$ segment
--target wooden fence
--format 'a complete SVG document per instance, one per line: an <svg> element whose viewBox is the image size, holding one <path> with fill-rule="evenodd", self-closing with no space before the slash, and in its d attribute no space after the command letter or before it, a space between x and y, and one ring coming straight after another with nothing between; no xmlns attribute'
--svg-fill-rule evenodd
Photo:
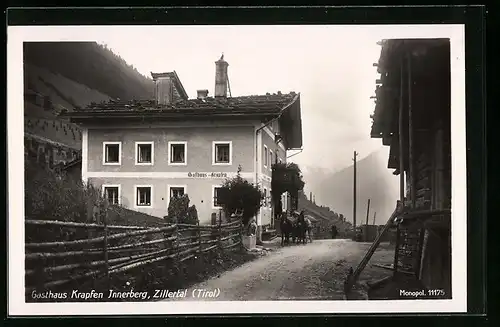
<svg viewBox="0 0 500 327"><path fill-rule="evenodd" d="M36 290L46 290L86 279L102 280L104 277L108 282L111 275L125 272L135 268L163 261L170 261L173 267L186 260L203 257L204 253L221 249L237 249L242 247L242 236L243 226L240 220L224 224L220 222L214 225L170 224L160 227L121 226L107 225L104 218L104 224L99 224L38 220L25 220L26 228L31 228L31 232L42 236L45 229L57 229L58 238L65 240L45 242L30 242L25 244L26 282L26 293ZM52 239L55 233L48 233Z"/></svg>

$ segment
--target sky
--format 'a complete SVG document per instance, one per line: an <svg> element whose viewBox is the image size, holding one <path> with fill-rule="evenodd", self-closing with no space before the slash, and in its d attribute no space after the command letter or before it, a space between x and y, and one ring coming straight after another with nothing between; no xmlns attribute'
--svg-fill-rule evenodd
<svg viewBox="0 0 500 327"><path fill-rule="evenodd" d="M299 164L304 172L313 167L331 171L337 171L352 164L353 150L357 151L360 159L379 149L388 155L388 149L382 145L380 139L370 139L371 117L375 106L373 97L378 75L373 63L377 62L382 48L376 43L382 39L394 37L395 32L404 35L404 30L422 37L436 37L436 26L413 27L381 25L376 26L328 25L274 26L149 26L145 29L119 26L111 27L100 33L98 42L105 44L144 75L150 76L150 72L176 71L190 97L196 97L197 89L208 89L213 96L215 80L215 62L224 52L224 58L229 64L228 74L232 96L252 95L281 92L286 93L291 91L300 92L303 130L303 151L289 159Z"/></svg>
<svg viewBox="0 0 500 327"><path fill-rule="evenodd" d="M352 165L353 151L358 152L358 161L376 152L375 164L370 165L372 175L382 176L384 181L386 202L377 210L390 212L398 195L399 179L387 167L389 148L382 145L381 139L371 139L370 133L375 102L369 97L374 96L378 74L373 64L378 62L382 46L376 44L383 39L396 38L425 38L448 37L455 31L453 25L364 25L313 25L273 26L114 26L99 29L97 42L104 44L143 74L176 71L190 98L195 98L197 89L208 89L213 96L215 84L215 62L224 52L224 58L229 64L228 74L232 96L240 96L293 91L301 93L301 105L303 140L303 151L287 159L300 165L306 183L305 192L322 193L323 198L319 204L333 205L335 194L325 194L325 182L334 173ZM359 187L365 186L371 190L370 185L362 185L361 180ZM350 184L339 189L351 189Z"/></svg>
<svg viewBox="0 0 500 327"><path fill-rule="evenodd" d="M353 150L359 151L361 158L382 147L380 140L369 139L370 117L375 105L369 98L374 92L377 75L372 63L377 61L380 49L376 42L384 38L407 37L456 37L452 47L452 190L453 223L452 228L452 256L461 260L453 260L453 300L445 311L462 311L466 309L463 289L467 286L466 271L466 257L467 235L466 220L467 204L465 128L465 76L463 30L449 25L419 26L338 26L228 27L116 26L20 26L8 27L8 93L9 159L19 160L19 164L8 167L22 168L23 137L13 137L12 131L22 133L23 119L22 111L23 101L22 50L22 41L99 41L108 45L142 73L176 70L190 96L194 97L198 88L208 88L213 95L215 62L223 51L229 64L229 76L233 95L259 94L278 91L287 92L293 90L301 93L304 145L304 152L292 158L304 169L317 168L334 171L350 165ZM9 183L9 217L9 237L22 240L24 225L19 217L23 217L23 183ZM10 257L24 256L24 245L20 242L12 242ZM10 276L22 276L23 266L11 265ZM420 309L413 302L404 310L428 310L428 303L423 303ZM9 168L9 178L14 181L23 172ZM22 287L22 280L16 280L12 285ZM22 299L15 298L15 303L23 303ZM382 163L377 169L387 170ZM9 292L16 295L22 292Z"/></svg>

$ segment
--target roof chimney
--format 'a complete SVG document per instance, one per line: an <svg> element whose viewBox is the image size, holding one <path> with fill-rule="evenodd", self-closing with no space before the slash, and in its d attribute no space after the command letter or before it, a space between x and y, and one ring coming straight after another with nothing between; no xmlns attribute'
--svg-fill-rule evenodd
<svg viewBox="0 0 500 327"><path fill-rule="evenodd" d="M159 74L151 73L153 78L155 90L154 88L155 101L157 105L165 105L173 102L174 88L173 82L171 77L168 73L163 74Z"/></svg>
<svg viewBox="0 0 500 327"><path fill-rule="evenodd" d="M227 96L228 82L228 76L227 72L228 64L224 59L224 54L222 54L221 58L217 61L215 62L216 66L215 86L215 90L214 95L217 99L217 97L221 97L226 98Z"/></svg>
<svg viewBox="0 0 500 327"><path fill-rule="evenodd" d="M197 90L197 99L205 99L208 95L209 91L205 89L201 90Z"/></svg>

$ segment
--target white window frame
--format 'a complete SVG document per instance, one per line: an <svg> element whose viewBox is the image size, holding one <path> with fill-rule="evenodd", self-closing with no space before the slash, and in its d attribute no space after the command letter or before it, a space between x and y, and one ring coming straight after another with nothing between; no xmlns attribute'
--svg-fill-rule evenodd
<svg viewBox="0 0 500 327"><path fill-rule="evenodd" d="M119 184L104 184L100 187L102 187L102 194L107 200L107 194L105 191L106 188L118 188L118 205L121 205L121 185Z"/></svg>
<svg viewBox="0 0 500 327"><path fill-rule="evenodd" d="M135 165L144 165L149 166L154 165L154 142L144 141L137 141L139 142L135 142ZM143 163L139 162L139 153L138 149L139 145L150 145L151 147L151 162L147 163L148 162Z"/></svg>
<svg viewBox="0 0 500 327"><path fill-rule="evenodd" d="M268 159L269 161L268 154L268 148L265 144L264 146L264 153L263 158L264 156L264 160L263 164L264 168L267 168L268 164Z"/></svg>
<svg viewBox="0 0 500 327"><path fill-rule="evenodd" d="M273 161L273 151L271 150L269 150L269 167L270 171L272 169Z"/></svg>
<svg viewBox="0 0 500 327"><path fill-rule="evenodd" d="M232 145L232 141L213 141L212 144L212 165L225 166L227 166L232 165L233 151ZM217 145L229 145L229 162L227 163L220 163L216 162L216 149Z"/></svg>
<svg viewBox="0 0 500 327"><path fill-rule="evenodd" d="M186 166L187 164L187 157L188 153L187 146L187 141L169 141L168 144L168 156L167 154L168 160L168 165L173 166ZM184 162L182 163L175 163L171 162L172 158L172 145L184 145Z"/></svg>
<svg viewBox="0 0 500 327"><path fill-rule="evenodd" d="M171 189L174 188L183 188L184 190L184 194L187 194L187 185L168 185L167 188L168 195L167 198L167 210L168 208L170 203L171 195Z"/></svg>
<svg viewBox="0 0 500 327"><path fill-rule="evenodd" d="M141 208L151 208L153 207L154 197L154 190L153 185L134 185L134 208L140 209ZM151 191L150 192L150 197L151 199L150 204L149 206L143 205L138 205L138 188L146 188L144 187L149 187Z"/></svg>
<svg viewBox="0 0 500 327"><path fill-rule="evenodd" d="M122 149L122 142L120 141L105 141L104 143L103 141L102 156L102 161L103 165L121 165ZM119 149L118 162L106 162L106 146L109 145L118 145L119 147Z"/></svg>
<svg viewBox="0 0 500 327"><path fill-rule="evenodd" d="M216 206L215 203L214 198L215 200L215 189L218 188L222 188L222 185L212 185L212 195L211 199L212 209L222 209L222 207L220 206Z"/></svg>

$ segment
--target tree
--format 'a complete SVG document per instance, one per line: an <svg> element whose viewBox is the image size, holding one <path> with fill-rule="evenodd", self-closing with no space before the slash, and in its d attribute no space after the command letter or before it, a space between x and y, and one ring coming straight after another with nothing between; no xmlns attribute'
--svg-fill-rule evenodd
<svg viewBox="0 0 500 327"><path fill-rule="evenodd" d="M259 187L259 186L249 182L241 177L241 165L238 168L237 174L234 178L225 180L218 194L218 200L221 204L226 215L230 215L238 211L243 213L243 222L246 226L252 217L256 215L261 207L264 196Z"/></svg>
<svg viewBox="0 0 500 327"><path fill-rule="evenodd" d="M168 210L168 215L164 217L167 222L171 223L197 224L198 220L198 215L197 210L195 205L189 206L190 200L188 195L185 194L179 197L175 197L171 198L169 203Z"/></svg>
<svg viewBox="0 0 500 327"><path fill-rule="evenodd" d="M272 191L271 193L273 202L275 207L279 207L281 200L281 195L285 192L289 192L292 197L292 206L296 208L298 203L298 197L299 191L303 190L305 185L302 173L298 165L294 163L277 163L272 166L272 179L271 183Z"/></svg>

